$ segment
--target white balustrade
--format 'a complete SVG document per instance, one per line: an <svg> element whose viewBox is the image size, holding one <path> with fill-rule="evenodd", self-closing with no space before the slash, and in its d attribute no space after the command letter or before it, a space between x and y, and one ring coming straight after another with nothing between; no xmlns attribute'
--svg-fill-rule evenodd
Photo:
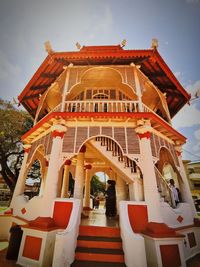
<svg viewBox="0 0 200 267"><path fill-rule="evenodd" d="M66 101L65 104L65 111L68 112L138 112L138 101L110 101L106 100L102 101L97 100L93 101Z"/></svg>

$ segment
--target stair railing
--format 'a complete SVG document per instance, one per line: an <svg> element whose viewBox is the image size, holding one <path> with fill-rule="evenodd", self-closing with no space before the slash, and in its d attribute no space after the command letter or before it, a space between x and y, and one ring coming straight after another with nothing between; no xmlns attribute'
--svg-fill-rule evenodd
<svg viewBox="0 0 200 267"><path fill-rule="evenodd" d="M158 190L161 196L162 197L163 197L165 202L169 203L170 206L173 206L173 203L171 194L171 190L166 180L157 168L156 166L155 169L155 170L157 182Z"/></svg>

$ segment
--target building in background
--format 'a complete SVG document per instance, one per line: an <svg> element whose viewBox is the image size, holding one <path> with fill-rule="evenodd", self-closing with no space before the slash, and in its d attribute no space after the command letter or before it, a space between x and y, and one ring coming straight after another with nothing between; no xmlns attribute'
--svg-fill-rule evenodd
<svg viewBox="0 0 200 267"><path fill-rule="evenodd" d="M200 212L200 161L196 161L194 162L187 160L185 160L183 161L185 169L187 174L188 180L190 187L192 195L193 198L195 202L195 206L198 212L199 210Z"/></svg>

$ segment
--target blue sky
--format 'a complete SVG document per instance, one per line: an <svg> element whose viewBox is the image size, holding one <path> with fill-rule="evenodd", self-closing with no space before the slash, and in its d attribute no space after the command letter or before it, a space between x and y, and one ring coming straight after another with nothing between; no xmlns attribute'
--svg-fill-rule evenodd
<svg viewBox="0 0 200 267"><path fill-rule="evenodd" d="M106 45L119 44L123 39L127 39L127 44L126 49L146 49L151 47L151 38L156 38L160 41L158 50L165 61L187 91L193 94L200 86L200 0L125 0L121 1L115 0L40 0L0 0L0 97L7 100L12 100L13 97L17 97L30 79L46 56L44 45L45 41L50 40L52 46L55 51L65 51L76 50L75 44L77 41L82 45ZM184 107L175 118L173 122L174 127L188 138L188 143L183 148L193 154L184 151L184 158L188 158L192 160L200 160L200 99L192 101L191 105Z"/></svg>

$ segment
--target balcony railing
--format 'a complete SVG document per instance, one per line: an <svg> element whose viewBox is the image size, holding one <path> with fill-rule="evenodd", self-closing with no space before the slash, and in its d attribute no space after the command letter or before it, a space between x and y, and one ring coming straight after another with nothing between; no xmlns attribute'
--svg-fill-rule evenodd
<svg viewBox="0 0 200 267"><path fill-rule="evenodd" d="M66 101L65 104L65 112L138 112L138 101L111 101L107 100L101 101L93 101L87 100L89 101Z"/></svg>
<svg viewBox="0 0 200 267"><path fill-rule="evenodd" d="M125 101L119 100L117 101L113 100L113 101L105 99L106 100L99 100L69 101L65 101L64 105L64 109L63 112L113 112L111 113L118 112L129 112L131 113L136 112L140 112L139 109L139 101ZM144 104L142 102L142 106L143 112L148 112L153 113L158 117L164 121L165 123L167 122L170 126L169 122L165 120ZM61 104L59 104L50 112L58 112L62 111ZM35 121L34 125L35 124L39 121ZM42 117L43 118L46 116Z"/></svg>

